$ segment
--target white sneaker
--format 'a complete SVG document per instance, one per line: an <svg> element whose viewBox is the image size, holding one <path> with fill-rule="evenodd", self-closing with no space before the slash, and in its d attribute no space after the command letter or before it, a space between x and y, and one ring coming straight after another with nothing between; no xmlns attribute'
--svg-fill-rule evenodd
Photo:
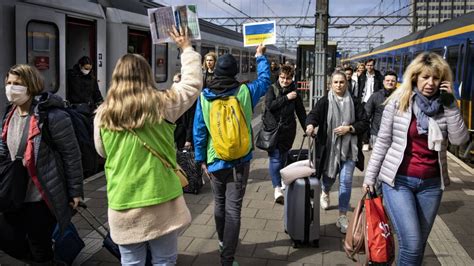
<svg viewBox="0 0 474 266"><path fill-rule="evenodd" d="M327 210L329 206L330 203L329 192L328 193L322 192L320 198L320 205L323 210Z"/></svg>
<svg viewBox="0 0 474 266"><path fill-rule="evenodd" d="M344 234L347 232L348 224L348 219L346 215L341 215L337 220L336 225L339 229L340 227L340 232Z"/></svg>
<svg viewBox="0 0 474 266"><path fill-rule="evenodd" d="M362 151L369 151L370 148L369 144L364 144L362 148Z"/></svg>
<svg viewBox="0 0 474 266"><path fill-rule="evenodd" d="M284 191L286 190L287 186L284 182L281 182L282 186L281 185L281 190Z"/></svg>
<svg viewBox="0 0 474 266"><path fill-rule="evenodd" d="M274 196L275 199L275 203L278 203L283 204L284 202L284 195L283 195L281 187L275 187Z"/></svg>

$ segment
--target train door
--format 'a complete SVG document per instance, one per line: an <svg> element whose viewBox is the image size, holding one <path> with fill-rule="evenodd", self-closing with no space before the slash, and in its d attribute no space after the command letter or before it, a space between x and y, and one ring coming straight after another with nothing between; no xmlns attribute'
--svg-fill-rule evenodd
<svg viewBox="0 0 474 266"><path fill-rule="evenodd" d="M66 19L66 65L67 73L74 71L78 71L80 69L74 69L74 67L78 62L79 59L85 56L89 57L92 62L97 62L96 57L97 44L96 35L96 22L93 20L87 20L67 16ZM66 97L68 94L70 80L68 82L69 75L67 74L66 77ZM97 69L97 64L93 63L93 72L96 77Z"/></svg>
<svg viewBox="0 0 474 266"><path fill-rule="evenodd" d="M464 58L466 58L462 67L463 71L463 75L462 79L463 81L460 86L459 92L460 106L461 112L467 127L471 130L474 130L474 92L474 41L468 39L464 46L465 46L465 54Z"/></svg>
<svg viewBox="0 0 474 266"><path fill-rule="evenodd" d="M98 5L93 3L81 3L82 13L78 13L77 8L73 9L68 5L76 3L72 1L56 2L52 7L41 6L19 3L15 7L15 28L16 62L29 64L36 67L44 77L45 90L53 92L64 98L66 97L66 72L79 58L78 54L88 55L98 63L94 64L100 91L105 95L105 64L101 63L105 55L105 24L102 11ZM73 12L75 17L69 17ZM85 17L80 19L76 17Z"/></svg>
<svg viewBox="0 0 474 266"><path fill-rule="evenodd" d="M151 45L152 47L151 35L149 31L147 31L137 30L129 28L128 31L128 37L127 35L128 42L127 49L127 53L133 53L142 55L149 63L151 67L152 52Z"/></svg>
<svg viewBox="0 0 474 266"><path fill-rule="evenodd" d="M16 62L20 64L28 64L36 67L44 78L45 90L57 93L64 98L65 78L65 61L59 58L64 58L65 52L65 46L60 43L64 42L65 30L65 14L56 12L51 9L18 4L15 9L15 16Z"/></svg>

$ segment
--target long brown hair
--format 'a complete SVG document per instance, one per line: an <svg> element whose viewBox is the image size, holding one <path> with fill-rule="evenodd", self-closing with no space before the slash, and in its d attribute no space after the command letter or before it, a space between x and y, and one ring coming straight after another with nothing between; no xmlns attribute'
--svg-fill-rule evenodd
<svg viewBox="0 0 474 266"><path fill-rule="evenodd" d="M398 100L399 104L398 111L405 111L408 109L413 89L416 84L418 77L422 72L427 71L434 74L438 75L441 81L448 81L452 83L452 73L448 63L439 55L433 52L426 52L417 56L408 66L403 76L403 81L399 88L395 90L395 92L384 102L387 103L392 100Z"/></svg>
<svg viewBox="0 0 474 266"><path fill-rule="evenodd" d="M97 115L100 122L99 126L110 130L119 131L143 127L147 123L153 124L162 122L164 115L164 103L176 100L176 94L170 90L157 90L151 69L148 63L141 55L135 54L126 54L119 59L113 72L112 76L112 80L105 100L98 109Z"/></svg>

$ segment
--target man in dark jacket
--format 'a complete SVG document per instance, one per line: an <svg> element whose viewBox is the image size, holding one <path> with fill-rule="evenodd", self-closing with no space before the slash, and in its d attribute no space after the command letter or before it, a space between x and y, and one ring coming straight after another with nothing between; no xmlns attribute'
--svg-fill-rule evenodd
<svg viewBox="0 0 474 266"><path fill-rule="evenodd" d="M271 84L275 83L278 79L280 67L279 68L275 61L272 61L270 65L270 69L271 73L270 80Z"/></svg>
<svg viewBox="0 0 474 266"><path fill-rule="evenodd" d="M291 148L295 138L297 125L295 119L295 112L304 131L305 127L306 113L301 96L297 94L295 84L292 80L294 76L294 70L292 66L288 65L284 65L279 70L278 80L273 84L267 92L265 98L265 111L263 117L263 126L265 130L270 131L278 126L276 142L276 146L274 150L268 151L269 159L269 167L274 193L275 202L283 204L283 195L280 171L285 165L288 152Z"/></svg>
<svg viewBox="0 0 474 266"><path fill-rule="evenodd" d="M383 76L379 71L374 69L375 59L368 59L365 64L366 69L365 73L361 74L358 79L358 90L354 98L360 102L366 103L372 94L377 91L383 89Z"/></svg>
<svg viewBox="0 0 474 266"><path fill-rule="evenodd" d="M397 75L394 71L389 71L385 73L383 82L384 88L383 90L376 91L369 99L365 105L365 109L367 113L367 117L371 120L370 132L370 143L372 147L375 143L379 129L382 116L385 107L383 103L391 94L396 88L397 84Z"/></svg>

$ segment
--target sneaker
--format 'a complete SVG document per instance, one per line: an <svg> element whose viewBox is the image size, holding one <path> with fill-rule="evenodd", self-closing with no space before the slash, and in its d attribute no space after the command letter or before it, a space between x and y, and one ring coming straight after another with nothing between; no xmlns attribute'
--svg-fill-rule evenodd
<svg viewBox="0 0 474 266"><path fill-rule="evenodd" d="M339 229L340 227L340 232L344 234L346 233L348 225L348 219L346 215L341 215L337 220L336 225Z"/></svg>
<svg viewBox="0 0 474 266"><path fill-rule="evenodd" d="M284 196L282 192L281 187L275 187L274 195L275 201L275 203L278 203L283 204L284 202Z"/></svg>
<svg viewBox="0 0 474 266"><path fill-rule="evenodd" d="M218 249L219 253L222 253L223 252L223 248L224 248L223 246L223 242L221 241L219 241L218 245Z"/></svg>
<svg viewBox="0 0 474 266"><path fill-rule="evenodd" d="M328 193L322 192L321 194L320 201L320 205L323 210L327 210L329 206L330 203L329 192Z"/></svg>
<svg viewBox="0 0 474 266"><path fill-rule="evenodd" d="M369 144L364 144L362 148L362 151L369 151L370 148Z"/></svg>
<svg viewBox="0 0 474 266"><path fill-rule="evenodd" d="M284 191L285 191L287 186L284 182L280 182L282 183L281 190Z"/></svg>

